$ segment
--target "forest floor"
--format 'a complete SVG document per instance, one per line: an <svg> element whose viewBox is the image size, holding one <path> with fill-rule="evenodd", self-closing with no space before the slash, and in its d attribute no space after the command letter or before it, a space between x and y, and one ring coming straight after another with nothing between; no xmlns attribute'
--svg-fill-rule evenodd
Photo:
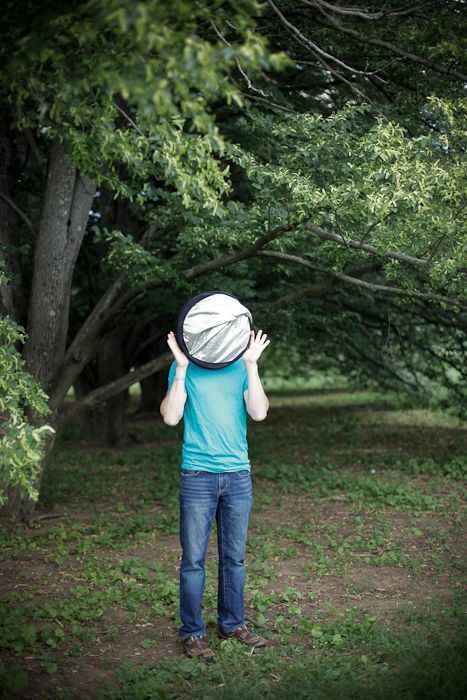
<svg viewBox="0 0 467 700"><path fill-rule="evenodd" d="M200 698L327 698L466 698L465 656L467 639L465 594L467 425L428 410L400 409L392 397L374 393L327 390L270 391L270 410L266 422L247 421L254 500L245 559L246 570L245 609L248 625L270 640L269 646L254 653L234 640L219 640L216 635L217 575L216 525L212 531L208 550L203 608L209 639L217 659L211 664L184 656L177 636L180 556L178 491L183 424L169 429L158 415L133 416L129 421L136 445L119 449L90 448L82 442L79 426L70 426L61 435L45 477L36 515L57 516L2 529L2 560L0 564L0 677L5 698L126 700Z"/></svg>

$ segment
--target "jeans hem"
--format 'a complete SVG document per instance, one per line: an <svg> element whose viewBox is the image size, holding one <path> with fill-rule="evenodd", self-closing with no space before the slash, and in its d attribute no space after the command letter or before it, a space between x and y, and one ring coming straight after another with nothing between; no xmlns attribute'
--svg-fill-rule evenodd
<svg viewBox="0 0 467 700"><path fill-rule="evenodd" d="M223 628L218 625L219 629L227 634L230 634L234 632L238 629L242 628L245 624L244 622L236 627L232 628L234 629L227 630Z"/></svg>

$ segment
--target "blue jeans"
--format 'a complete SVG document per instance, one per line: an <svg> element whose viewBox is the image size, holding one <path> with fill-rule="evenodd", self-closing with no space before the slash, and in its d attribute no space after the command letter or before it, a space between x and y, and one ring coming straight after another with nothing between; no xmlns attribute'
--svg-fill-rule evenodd
<svg viewBox="0 0 467 700"><path fill-rule="evenodd" d="M217 623L219 628L230 633L244 624L244 588L245 578L244 557L249 517L253 500L253 493L251 475L248 469L231 472L217 473L200 470L189 470L181 469L179 494L180 512L180 541L182 549L182 558L180 568L180 617L183 625L178 630L180 638L206 635L206 625L202 618L201 607L205 584L205 559L214 516L217 524L217 541L219 558L218 569L218 590Z"/></svg>

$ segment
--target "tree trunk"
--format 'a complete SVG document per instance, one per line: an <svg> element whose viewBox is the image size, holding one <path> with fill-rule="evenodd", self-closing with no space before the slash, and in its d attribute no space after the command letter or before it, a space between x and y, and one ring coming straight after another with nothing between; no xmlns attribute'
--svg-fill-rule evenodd
<svg viewBox="0 0 467 700"><path fill-rule="evenodd" d="M74 166L68 162L65 145L60 144L51 145L45 196L40 225L36 240L33 278L27 330L28 336L24 354L29 370L47 393L64 359L68 328L71 283L76 260L85 232L87 222L95 191L95 184L86 177L79 174Z"/></svg>
<svg viewBox="0 0 467 700"><path fill-rule="evenodd" d="M141 396L140 403L137 410L137 413L146 413L159 412L160 405L166 393L168 378L168 367L140 381L141 391Z"/></svg>
<svg viewBox="0 0 467 700"><path fill-rule="evenodd" d="M120 275L107 289L91 313L68 346L63 366L51 391L50 400L53 407L60 407L70 386L74 384L77 377L91 361L95 357L100 340L104 333L108 319L117 312L120 299L124 290L128 285L125 275ZM144 227L139 219L132 214L127 200L115 199L114 194L111 190L104 188L99 198L100 226L104 228L121 230L132 235L135 240L140 240Z"/></svg>
<svg viewBox="0 0 467 700"><path fill-rule="evenodd" d="M131 441L127 427L127 412L130 398L128 388L98 405L86 408L83 413L83 421L84 439L87 444L111 447L128 445ZM78 401L95 389L121 377L126 371L122 332L116 329L103 338L99 346L96 359L86 367L75 383L76 397Z"/></svg>
<svg viewBox="0 0 467 700"><path fill-rule="evenodd" d="M62 144L53 144L50 149L46 185L40 223L35 243L34 267L27 327L28 338L24 350L27 369L47 393L63 363L68 329L70 294L72 279L77 256L83 239L95 191L95 183L85 176L81 176L67 158L67 147ZM18 488L11 488L10 497L0 510L0 514L27 520L31 520L36 503L30 499L20 500ZM48 422L53 425L56 419L56 412L51 416L29 415L30 423L36 427ZM35 486L39 490L47 459L54 443L54 435L46 443L46 455Z"/></svg>

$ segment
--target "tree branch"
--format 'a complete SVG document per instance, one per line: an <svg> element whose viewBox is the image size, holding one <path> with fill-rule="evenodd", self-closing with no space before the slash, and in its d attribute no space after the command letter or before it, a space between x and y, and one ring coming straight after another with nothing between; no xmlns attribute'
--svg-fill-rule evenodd
<svg viewBox="0 0 467 700"><path fill-rule="evenodd" d="M279 9L277 7L272 0L266 0L270 6L278 16L283 24L291 33L297 41L311 49L319 55L334 62L341 67L353 73L365 75L370 74L366 71L361 71L346 64L335 56L326 52L304 35L300 31L296 26L289 22Z"/></svg>
<svg viewBox="0 0 467 700"><path fill-rule="evenodd" d="M150 140L146 134L144 134L131 117L116 103L114 103L114 106L122 115L135 130L141 136L151 145L152 145Z"/></svg>
<svg viewBox="0 0 467 700"><path fill-rule="evenodd" d="M262 309L269 311L274 308L285 304L289 304L306 295L317 296L323 296L344 282L335 277L331 276L328 280L318 283L307 284L273 301L263 305ZM347 271L352 273L352 275L357 276L380 269L381 262L373 262L368 264L356 266Z"/></svg>
<svg viewBox="0 0 467 700"><path fill-rule="evenodd" d="M47 167L44 159L42 155L30 129L26 129L24 133L27 142L39 166L42 176L46 178L47 172Z"/></svg>
<svg viewBox="0 0 467 700"><path fill-rule="evenodd" d="M59 416L59 426L66 422L87 408L94 406L123 391L132 385L158 371L168 364L173 360L173 355L171 351L167 351L158 357L146 363L138 368L115 380L88 393L81 399L69 405Z"/></svg>
<svg viewBox="0 0 467 700"><path fill-rule="evenodd" d="M253 256L262 247L284 233L294 228L293 224L287 224L276 228L260 237L252 244L243 250L216 258L199 264L180 272L179 274L189 280L207 272L211 272ZM136 297L141 295L141 293L160 285L164 281L160 278L154 278L145 281L134 287L119 299L117 304L112 308L112 316L118 310L125 307Z"/></svg>
<svg viewBox="0 0 467 700"><path fill-rule="evenodd" d="M331 269L297 256L274 251L259 251L258 255L266 256L297 263L326 274L332 275L341 280L355 285L363 287L371 291L379 292L412 298L415 297L430 302L436 301L455 306L462 310L467 311L467 306L456 300L445 296L421 292L404 290L402 288L376 284L359 279Z"/></svg>
<svg viewBox="0 0 467 700"><path fill-rule="evenodd" d="M426 267L431 265L430 261L411 256L395 251L387 251L381 254L375 246L351 239L343 237L342 235L331 233L314 224L308 224L303 227L323 239L334 241L347 247L363 250L374 255L379 255L383 258L389 258L420 267Z"/></svg>
<svg viewBox="0 0 467 700"><path fill-rule="evenodd" d="M336 285L337 281L334 277L330 280L320 284L318 283L307 284L283 296L278 298L271 302L265 305L265 309L270 310L282 305L293 303L304 296L320 296L325 294Z"/></svg>
<svg viewBox="0 0 467 700"><path fill-rule="evenodd" d="M399 16L403 16L414 13L418 10L429 6L435 4L434 0L423 2L418 5L412 6L408 8L399 10L384 10L374 13L364 11L360 8L356 7L345 7L331 4L323 0L300 0L304 4L316 8L322 7L337 14L341 14L347 16L355 16L365 20L372 21L380 19L384 17Z"/></svg>
<svg viewBox="0 0 467 700"><path fill-rule="evenodd" d="M293 229L295 225L289 224L285 224L268 232L261 236L252 244L243 250L230 254L202 263L182 272L186 279L191 279L203 273L218 269L255 255L256 252L267 243L279 237L284 233Z"/></svg>
<svg viewBox="0 0 467 700"><path fill-rule="evenodd" d="M125 284L125 276L120 276L106 291L83 325L66 352L65 363L59 372L53 388L49 393L51 407L56 408L61 404L68 389L93 355L96 349L98 340L107 322L136 298L149 289L155 288L163 283L162 278L153 278L142 283L122 294ZM255 255L258 250L267 243L293 228L293 224L284 224L258 238L254 243L241 251L223 256L194 266L179 273L188 280Z"/></svg>
<svg viewBox="0 0 467 700"><path fill-rule="evenodd" d="M248 99L260 102L267 105L272 108L273 108L290 113L295 114L299 114L299 112L293 109L279 104L258 96L244 93Z"/></svg>
<svg viewBox="0 0 467 700"><path fill-rule="evenodd" d="M37 232L31 222L27 215L6 195L0 191L0 195L9 205L23 220L31 231L32 231L34 235L37 235Z"/></svg>
<svg viewBox="0 0 467 700"><path fill-rule="evenodd" d="M100 334L109 318L115 310L117 300L126 283L123 274L108 288L87 318L72 342L66 352L63 366L59 370L55 381L49 392L51 408L58 408L62 402L69 388L97 349L97 342Z"/></svg>
<svg viewBox="0 0 467 700"><path fill-rule="evenodd" d="M252 83L250 79L243 69L237 57L235 59L237 67L239 71L246 83L249 90L252 90L259 93L262 97L266 98L272 96L268 93L265 93L262 89L256 88ZM231 44L225 38L212 20L211 19L210 23L215 33L220 40L226 45L231 47Z"/></svg>
<svg viewBox="0 0 467 700"><path fill-rule="evenodd" d="M403 58L425 66L438 73L466 82L467 80L467 75L459 71L444 67L429 60L407 51L386 41L373 37L368 37L352 29L343 26L341 23L334 20L317 4L317 9L326 17L329 26L338 30L356 39L360 42L385 48L397 55Z"/></svg>
<svg viewBox="0 0 467 700"><path fill-rule="evenodd" d="M387 117L381 109L373 102L369 96L364 93L359 89L348 79L340 72L331 66L322 58L317 57L317 60L331 73L336 76L337 80L346 84L347 84L351 91L355 93L365 101L372 105L372 107L386 120L384 121L389 121ZM301 61L302 64L309 65L315 65L310 62L306 61ZM315 56L317 55L310 52Z"/></svg>
<svg viewBox="0 0 467 700"><path fill-rule="evenodd" d="M367 342L364 348L369 348L370 353L365 352L362 347L357 346L348 336L346 339L346 345L350 346L355 352L355 356L357 356L357 360L360 361L359 355L365 364L369 363L374 365L385 373L394 377L397 383L403 386L406 385L412 389L415 388L414 384L398 374L398 373L394 367L390 362L382 362L375 358L378 354L376 350L372 344ZM388 388L392 388L390 384L385 382Z"/></svg>

